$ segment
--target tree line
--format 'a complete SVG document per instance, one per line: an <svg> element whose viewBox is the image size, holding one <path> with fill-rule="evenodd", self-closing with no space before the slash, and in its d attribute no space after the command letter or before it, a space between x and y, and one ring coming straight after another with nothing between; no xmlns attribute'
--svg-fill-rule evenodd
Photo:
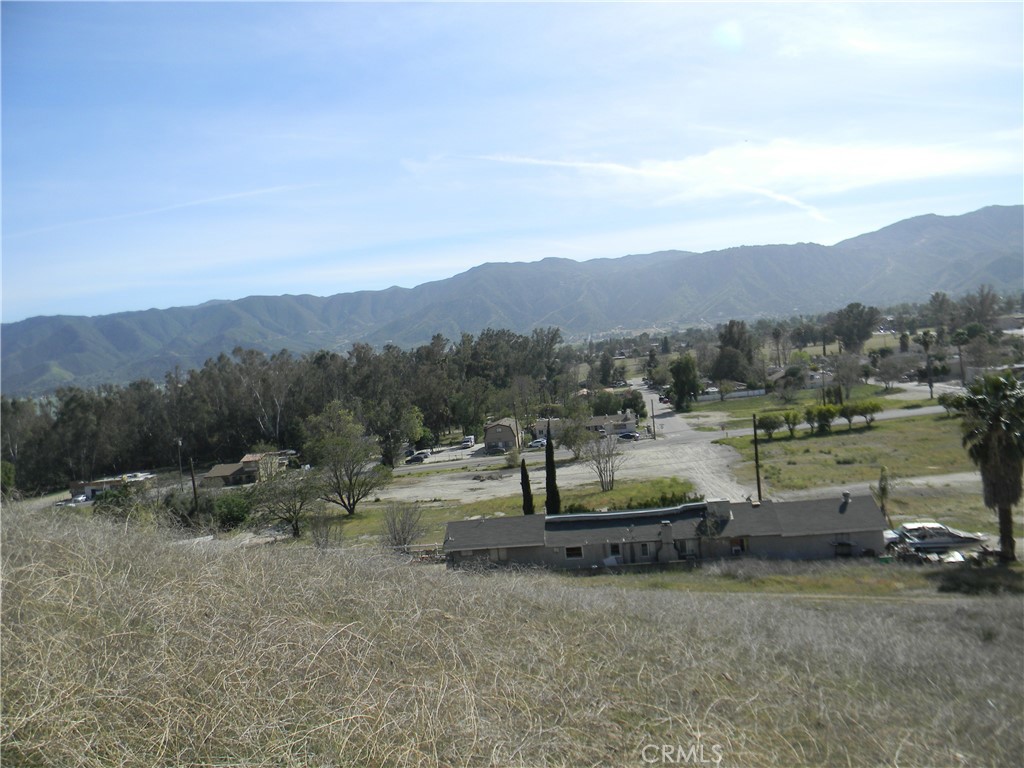
<svg viewBox="0 0 1024 768"><path fill-rule="evenodd" d="M582 345L565 344L558 328L537 329L526 335L494 328L450 340L438 334L429 343L407 351L390 344L379 350L358 342L346 353L325 350L298 356L284 349L273 354L242 348L210 358L200 369L169 371L161 382L146 380L88 388L62 387L49 397L33 399L0 397L0 432L5 488L29 493L65 487L70 482L140 470L238 461L243 454L261 448L306 450L311 440L309 425L333 403L339 403L376 442L383 465L394 466L406 444L429 448L454 431L479 435L489 419L512 415L524 426L539 418L611 414L628 408L644 416L644 398L640 392L601 390L626 379L626 358L643 358L648 377L656 383L673 383L677 407L683 407L711 381L765 385L772 365L786 366L808 350L837 341L855 353L882 321L909 341L926 322L935 327L935 351L953 345L983 361L998 347L990 329L997 312L1007 309L1007 301L984 288L957 301L936 293L926 305L887 310L853 304L830 314L786 320L730 321L715 328L692 328L660 336L648 334L592 340Z"/></svg>

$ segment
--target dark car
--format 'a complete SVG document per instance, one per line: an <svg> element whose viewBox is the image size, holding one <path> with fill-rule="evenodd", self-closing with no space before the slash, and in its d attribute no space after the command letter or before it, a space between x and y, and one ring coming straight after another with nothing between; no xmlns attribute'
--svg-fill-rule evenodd
<svg viewBox="0 0 1024 768"><path fill-rule="evenodd" d="M425 462L425 455L419 454L415 454L404 461L406 464L421 463Z"/></svg>
<svg viewBox="0 0 1024 768"><path fill-rule="evenodd" d="M619 440L634 441L639 440L640 438L639 434L634 432L627 432L619 434Z"/></svg>

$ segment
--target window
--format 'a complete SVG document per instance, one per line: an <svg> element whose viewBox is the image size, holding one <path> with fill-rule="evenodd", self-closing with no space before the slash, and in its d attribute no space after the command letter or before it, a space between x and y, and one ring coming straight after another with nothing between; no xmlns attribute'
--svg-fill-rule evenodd
<svg viewBox="0 0 1024 768"><path fill-rule="evenodd" d="M640 545L640 555L643 557L648 557L650 554L650 545L646 542L642 542Z"/></svg>
<svg viewBox="0 0 1024 768"><path fill-rule="evenodd" d="M612 556L621 556L621 545L618 543L611 543L609 546L609 554Z"/></svg>
<svg viewBox="0 0 1024 768"><path fill-rule="evenodd" d="M746 540L745 538L732 538L730 541L730 547L733 555L742 555L747 551Z"/></svg>
<svg viewBox="0 0 1024 768"><path fill-rule="evenodd" d="M582 546L571 546L565 548L565 555L566 559L582 559L583 553Z"/></svg>

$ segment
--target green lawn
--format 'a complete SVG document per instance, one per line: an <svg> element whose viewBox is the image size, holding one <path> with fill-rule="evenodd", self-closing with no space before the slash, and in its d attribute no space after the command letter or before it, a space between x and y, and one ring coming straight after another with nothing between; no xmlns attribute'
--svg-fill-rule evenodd
<svg viewBox="0 0 1024 768"><path fill-rule="evenodd" d="M581 505L591 509L622 509L632 506L658 506L670 499L695 492L692 483L676 478L668 477L653 480L618 481L612 491L602 492L596 482L591 485L561 490L562 506ZM425 502L420 504L427 532L422 540L425 544L443 542L445 524L450 521L463 519L474 515L489 516L502 515L513 516L522 514L522 496L517 494L511 496L483 499L464 504L447 501ZM355 516L338 515L336 519L342 528L345 540L355 540L364 536L376 536L379 532L383 513L387 506L387 501L364 501L359 505ZM534 500L536 512L543 512L544 494L536 494Z"/></svg>
<svg viewBox="0 0 1024 768"><path fill-rule="evenodd" d="M793 410L802 414L806 407L820 402L820 390L802 390L796 394L795 402L786 403L774 394L755 397L729 399L724 401L711 401L694 404L690 412L681 416L698 424L703 419L713 415L728 414L728 419L725 424L727 429L750 428L752 424L752 415ZM898 387L888 391L876 385L858 384L851 389L851 401L878 400L886 410L905 408L910 409L917 408L929 403L926 398L919 400L893 400L890 396L904 392Z"/></svg>
<svg viewBox="0 0 1024 768"><path fill-rule="evenodd" d="M771 440L758 436L763 485L770 491L798 490L877 480L882 465L897 476L907 477L973 471L974 467L961 446L958 420L942 415L918 416L878 422L868 428L858 421L850 431L845 421L834 424L831 435L809 435L806 425L792 439L784 429ZM741 482L750 483L755 481L753 437L745 436L720 440L741 453L744 461L733 469Z"/></svg>

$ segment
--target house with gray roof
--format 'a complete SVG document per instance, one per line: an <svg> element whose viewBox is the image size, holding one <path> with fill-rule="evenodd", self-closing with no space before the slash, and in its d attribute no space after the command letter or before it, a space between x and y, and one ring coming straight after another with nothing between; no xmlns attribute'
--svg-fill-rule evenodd
<svg viewBox="0 0 1024 768"><path fill-rule="evenodd" d="M885 517L870 496L856 497L845 494L838 498L781 502L735 502L712 500L666 508L581 514L520 516L453 521L448 524L443 548L450 566L477 564L520 564L572 570L622 566L665 565L702 559L745 556L780 559L820 559L882 552L884 544Z"/></svg>

